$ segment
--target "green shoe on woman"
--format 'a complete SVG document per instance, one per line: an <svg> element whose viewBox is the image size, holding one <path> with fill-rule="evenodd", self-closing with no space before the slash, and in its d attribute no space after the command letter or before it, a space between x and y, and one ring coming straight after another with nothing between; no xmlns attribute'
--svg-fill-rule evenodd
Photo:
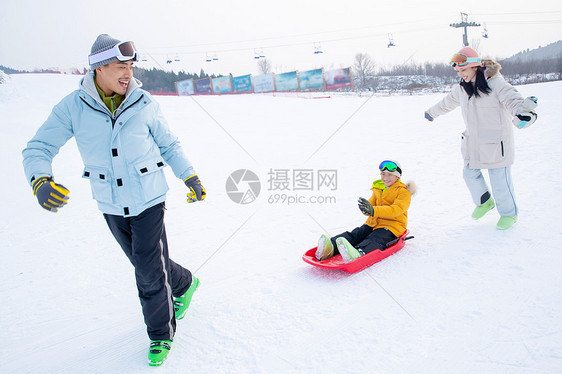
<svg viewBox="0 0 562 374"><path fill-rule="evenodd" d="M495 207L495 203L492 197L491 196L488 200L481 205L476 207L473 212L472 214L472 218L476 220L481 218L488 212Z"/></svg>
<svg viewBox="0 0 562 374"><path fill-rule="evenodd" d="M502 216L499 220L496 226L497 230L504 230L508 229L514 224L517 222L517 216Z"/></svg>
<svg viewBox="0 0 562 374"><path fill-rule="evenodd" d="M152 366L159 366L163 363L167 356L171 348L171 340L151 340L150 347L148 355L149 365Z"/></svg>
<svg viewBox="0 0 562 374"><path fill-rule="evenodd" d="M177 320L183 319L187 311L194 293L198 287L199 283L199 279L192 275L192 282L190 286L186 292L181 296L175 298L174 303L174 307L176 321Z"/></svg>

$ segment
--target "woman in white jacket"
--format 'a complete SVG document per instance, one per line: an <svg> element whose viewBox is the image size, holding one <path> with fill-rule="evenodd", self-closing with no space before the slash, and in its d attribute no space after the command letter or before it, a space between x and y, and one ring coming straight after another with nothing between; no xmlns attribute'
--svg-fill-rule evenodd
<svg viewBox="0 0 562 374"><path fill-rule="evenodd" d="M511 174L511 166L514 161L514 147L513 126L520 128L529 127L538 117L533 111L537 104L535 96L524 99L516 89L504 80L500 73L501 65L493 60L481 60L476 51L469 47L464 47L452 57L451 64L461 79L460 84L454 87L451 92L438 103L426 111L425 116L430 121L460 106L466 127L462 135L461 150L464 160L463 176L476 207L472 215L473 219L479 219L496 206L501 217L497 224L497 229L509 229L517 220L518 211L515 199ZM480 169L488 169L493 196L492 197Z"/></svg>

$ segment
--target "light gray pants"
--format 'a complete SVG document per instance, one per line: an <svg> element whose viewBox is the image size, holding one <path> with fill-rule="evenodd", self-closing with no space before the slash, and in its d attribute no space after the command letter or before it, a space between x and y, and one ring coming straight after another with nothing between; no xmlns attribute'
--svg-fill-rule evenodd
<svg viewBox="0 0 562 374"><path fill-rule="evenodd" d="M515 199L510 166L501 168L487 169L492 188L492 193L498 212L502 216L516 216L518 211ZM471 194L473 201L476 205L481 205L481 198L489 189L480 169L470 169L466 164L463 171L463 176L466 184Z"/></svg>

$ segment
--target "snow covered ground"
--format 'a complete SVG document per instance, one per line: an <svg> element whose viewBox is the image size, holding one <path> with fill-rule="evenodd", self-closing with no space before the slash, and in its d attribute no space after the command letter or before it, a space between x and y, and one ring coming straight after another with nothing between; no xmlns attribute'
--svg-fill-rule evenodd
<svg viewBox="0 0 562 374"><path fill-rule="evenodd" d="M494 229L498 216L495 210L477 222L470 218L473 206L461 176L460 137L463 127L460 109L429 124L423 117L423 111L444 96L340 97L313 99L251 95L208 97L158 97L173 130L178 134L209 195L203 203L186 204L184 184L168 170L170 188L166 221L172 258L195 272L202 282L186 318L180 322L168 361L158 370L146 364L148 342L134 282L133 269L109 232L81 174L83 167L73 139L64 147L54 161L55 179L71 190L70 203L55 215L39 208L21 169L21 150L60 99L78 86L79 75L12 75L6 84L0 85L0 126L2 132L0 260L0 373L348 373L562 373L562 231L561 218L562 161L562 81L518 87L522 94L539 97L539 122L527 129L516 132L516 159L513 174L520 211L519 223L505 233ZM409 227L414 237L401 252L355 275L313 268L300 259L324 231L334 235L362 224L365 218L356 207L357 196L369 197L371 182L378 177L377 164L388 157L401 161L405 181L416 181L418 188L410 209ZM250 169L260 177L261 191L256 201L243 205L232 202L224 189L228 176L237 169ZM312 192L289 184L289 190L275 189L284 175L306 170L316 175L323 170L336 170L337 186L320 186L315 178Z"/></svg>

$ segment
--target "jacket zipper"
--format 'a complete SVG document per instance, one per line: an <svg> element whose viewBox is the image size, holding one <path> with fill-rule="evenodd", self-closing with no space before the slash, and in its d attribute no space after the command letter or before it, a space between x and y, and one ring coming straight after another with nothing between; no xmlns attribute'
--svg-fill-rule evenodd
<svg viewBox="0 0 562 374"><path fill-rule="evenodd" d="M130 105L123 109L121 113L117 116L113 122L113 125L116 122L119 117L120 116L128 109L130 108L140 101L144 96L144 94L142 94L137 100Z"/></svg>
<svg viewBox="0 0 562 374"><path fill-rule="evenodd" d="M503 158L504 156L504 146L503 141L500 142L501 146L501 152Z"/></svg>
<svg viewBox="0 0 562 374"><path fill-rule="evenodd" d="M80 99L89 107L95 111L96 111L109 116L108 113L93 107L93 106L90 105L85 99L80 96Z"/></svg>
<svg viewBox="0 0 562 374"><path fill-rule="evenodd" d="M79 98L89 107L95 111L99 112L103 114L108 115L111 120L112 122L112 128L114 127L115 121L116 123L118 117L113 118L112 116L109 116L108 113L93 107L83 98L81 97ZM119 115L123 114L124 111L128 109L141 100L144 96L144 93L142 96L130 105L125 108Z"/></svg>

